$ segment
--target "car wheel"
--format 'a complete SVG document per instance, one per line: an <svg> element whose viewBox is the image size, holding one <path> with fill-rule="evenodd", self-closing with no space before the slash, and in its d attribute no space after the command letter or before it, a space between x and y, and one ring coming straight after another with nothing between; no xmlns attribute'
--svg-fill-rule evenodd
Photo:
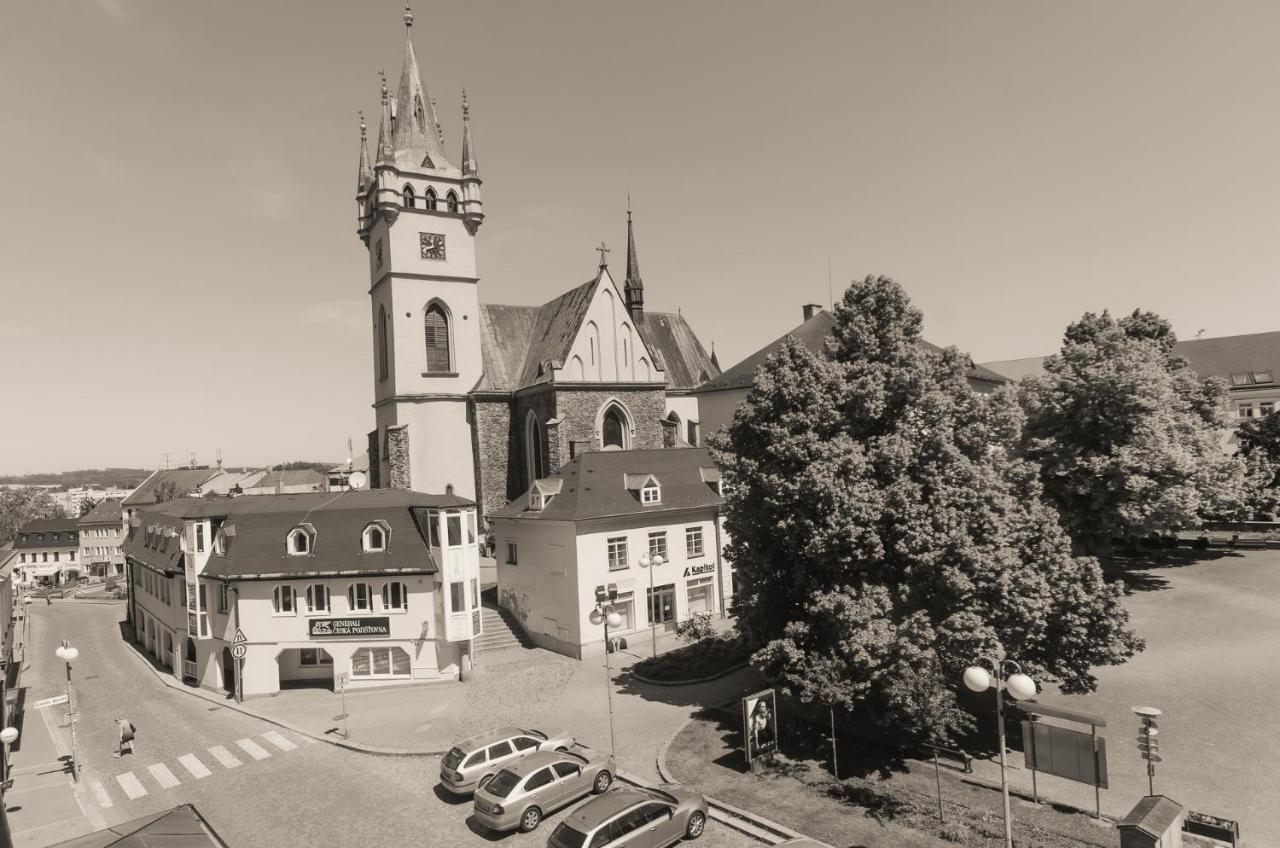
<svg viewBox="0 0 1280 848"><path fill-rule="evenodd" d="M560 753L564 753L568 750L566 746L557 746L555 750Z"/></svg>
<svg viewBox="0 0 1280 848"><path fill-rule="evenodd" d="M542 812L536 807L530 807L522 814L519 828L521 832L530 832L536 829L540 823L542 818Z"/></svg>
<svg viewBox="0 0 1280 848"><path fill-rule="evenodd" d="M613 779L611 774L606 770L602 770L596 777L593 783L593 791L597 794L603 793L609 789Z"/></svg>
<svg viewBox="0 0 1280 848"><path fill-rule="evenodd" d="M695 811L690 817L687 823L685 836L689 839L696 839L702 834L705 827L705 815L699 811Z"/></svg>

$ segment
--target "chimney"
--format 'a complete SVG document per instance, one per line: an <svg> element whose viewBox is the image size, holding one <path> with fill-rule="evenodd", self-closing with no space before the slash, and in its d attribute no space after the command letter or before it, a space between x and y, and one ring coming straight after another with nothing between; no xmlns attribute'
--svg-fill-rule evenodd
<svg viewBox="0 0 1280 848"><path fill-rule="evenodd" d="M803 312L804 320L807 321L814 317L817 313L821 311L823 307L819 304L814 304L810 303L803 306Z"/></svg>

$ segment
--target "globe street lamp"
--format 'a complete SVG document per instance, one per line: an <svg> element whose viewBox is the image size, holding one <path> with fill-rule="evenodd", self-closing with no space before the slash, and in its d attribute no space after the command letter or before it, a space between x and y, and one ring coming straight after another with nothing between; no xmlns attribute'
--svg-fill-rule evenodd
<svg viewBox="0 0 1280 848"><path fill-rule="evenodd" d="M612 704L612 684L611 677L609 627L618 628L622 623L622 617L614 608L611 602L617 599L616 585L610 583L607 588L602 585L595 589L597 601L588 618L593 625L604 625L604 653L606 672L606 689L608 704L611 748L611 755L616 756L616 743L614 727L614 714Z"/></svg>
<svg viewBox="0 0 1280 848"><path fill-rule="evenodd" d="M78 781L78 763L76 747L75 725L76 721L74 705L72 698L71 672L72 664L78 657L79 651L66 640L63 640L60 646L55 651L56 655L65 662L66 668L68 714L71 734L71 768L73 781Z"/></svg>
<svg viewBox="0 0 1280 848"><path fill-rule="evenodd" d="M0 730L0 742L3 742L3 752L4 760L2 776L0 780L0 845L9 846L13 845L12 837L7 816L7 804L4 799L6 790L13 784L9 778L8 751L10 745L17 740L19 733L17 729L10 726Z"/></svg>
<svg viewBox="0 0 1280 848"><path fill-rule="evenodd" d="M656 627L654 583L654 568L664 564L665 558L660 554L644 553L639 560L641 567L648 569L650 580L649 605L649 616L651 628L652 652L655 658L657 654L656 643Z"/></svg>
<svg viewBox="0 0 1280 848"><path fill-rule="evenodd" d="M1034 697L1038 687L1032 678L1022 672L1018 663L1006 657L1002 646L997 644L996 658L983 655L976 658L975 664L965 669L963 679L965 686L973 692L981 693L994 686L997 703L997 721L1006 848L1013 848L1012 829L1007 773L1005 735L1002 690L1007 690L1015 700L1026 700ZM991 666L994 676L978 663L984 662Z"/></svg>
<svg viewBox="0 0 1280 848"><path fill-rule="evenodd" d="M0 790L4 789L4 783L8 782L9 762L9 746L18 739L19 732L16 728L9 726L0 731L0 743L3 743L3 763L0 767ZM2 791L0 791L0 797L2 797Z"/></svg>

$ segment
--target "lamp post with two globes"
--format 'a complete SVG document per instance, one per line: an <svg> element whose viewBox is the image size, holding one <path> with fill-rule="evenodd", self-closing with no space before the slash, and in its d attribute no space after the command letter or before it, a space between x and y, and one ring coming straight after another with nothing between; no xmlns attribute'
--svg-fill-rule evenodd
<svg viewBox="0 0 1280 848"><path fill-rule="evenodd" d="M606 689L608 705L611 748L611 755L616 756L616 743L614 727L614 714L612 704L612 678L609 654L610 652L609 627L618 628L622 623L622 617L614 608L612 603L617 597L617 589L615 584L596 586L596 603L588 618L594 626L604 625L604 654L606 673Z"/></svg>
<svg viewBox="0 0 1280 848"><path fill-rule="evenodd" d="M78 761L76 747L76 737L75 730L76 718L72 692L71 676L72 662L78 658L79 651L66 640L63 640L60 646L55 651L56 655L65 662L66 668L68 717L70 726L71 746L71 769L73 781L78 781Z"/></svg>
<svg viewBox="0 0 1280 848"><path fill-rule="evenodd" d="M1002 646L997 645L996 657L982 655L976 658L975 663L964 671L963 680L966 687L979 694L992 687L993 682L997 705L997 720L1004 822L1006 848L1013 848L1011 815L1007 773L1003 697L1003 691L1007 690L1015 700L1026 700L1035 696L1038 686L1031 677L1023 673L1018 663L1006 657ZM994 675L980 664L984 662L990 665Z"/></svg>
<svg viewBox="0 0 1280 848"><path fill-rule="evenodd" d="M654 568L664 564L665 558L660 554L644 553L639 560L639 564L648 570L650 578L649 605L649 617L651 628L652 652L655 658L657 654L656 645L656 603L654 591Z"/></svg>

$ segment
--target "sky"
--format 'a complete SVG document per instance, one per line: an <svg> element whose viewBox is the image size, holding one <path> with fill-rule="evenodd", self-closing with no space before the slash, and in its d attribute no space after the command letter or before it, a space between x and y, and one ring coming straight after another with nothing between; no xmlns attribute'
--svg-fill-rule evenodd
<svg viewBox="0 0 1280 848"><path fill-rule="evenodd" d="M415 3L413 35L426 86L437 100L451 158L459 158L461 89L467 90L487 216L477 244L483 302L540 304L593 276L601 239L614 246L613 270L624 269L626 196L630 191L648 308L681 312L726 368L799 324L804 302L828 303L850 280L881 273L900 281L925 315L925 337L989 360L1046 354L1058 346L1064 326L1085 311L1151 309L1169 318L1181 338L1268 331L1280 325L1280 108L1278 102L1280 6L1270 3L1139 2L690 2L441 0ZM380 68L397 81L406 37L400 2L45 0L7 5L0 31L0 358L0 474L114 466L213 461L215 449L234 467L300 459L339 460L375 425L366 250L354 232L359 108L376 117Z"/></svg>

